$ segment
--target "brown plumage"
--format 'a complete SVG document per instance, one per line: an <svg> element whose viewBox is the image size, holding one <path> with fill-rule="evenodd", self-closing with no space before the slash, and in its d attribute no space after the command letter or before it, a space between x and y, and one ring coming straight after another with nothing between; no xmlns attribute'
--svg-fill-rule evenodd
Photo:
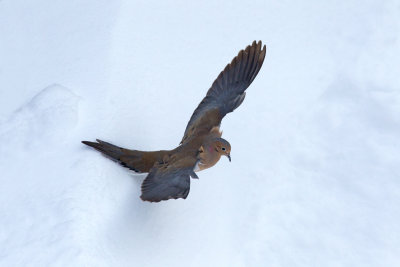
<svg viewBox="0 0 400 267"><path fill-rule="evenodd" d="M97 142L81 141L83 143L96 149L125 167L140 173L149 173L143 182L141 199L146 201L155 202L171 199L186 198L190 189L190 177L198 178L195 172L210 168L218 162L221 156L226 156L230 159L231 146L227 140L221 138L222 134L219 129L221 121L225 115L236 109L243 101L245 97L245 92L260 70L265 57L266 47L260 42L254 41L251 45L240 51L238 55L225 68L214 82L208 91L206 96L197 107L190 119L179 147L172 150L150 151L152 152L125 149L97 139Z"/></svg>

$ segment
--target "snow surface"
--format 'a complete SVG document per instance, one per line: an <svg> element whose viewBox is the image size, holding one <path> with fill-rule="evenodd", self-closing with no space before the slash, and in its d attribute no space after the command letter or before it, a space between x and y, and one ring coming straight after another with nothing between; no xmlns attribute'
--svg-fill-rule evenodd
<svg viewBox="0 0 400 267"><path fill-rule="evenodd" d="M2 0L0 4L0 219L0 266L400 266L400 4L398 0L375 1L195 1L44 1ZM121 146L144 150L169 149L178 144L192 112L218 74L240 49L255 40L262 40L268 47L266 61L241 107L223 120L224 137L232 144L232 163L222 159L214 168L199 173L200 180L193 180L188 199L151 204L139 200L141 182L145 176L132 173L83 145L79 141L99 138Z"/></svg>

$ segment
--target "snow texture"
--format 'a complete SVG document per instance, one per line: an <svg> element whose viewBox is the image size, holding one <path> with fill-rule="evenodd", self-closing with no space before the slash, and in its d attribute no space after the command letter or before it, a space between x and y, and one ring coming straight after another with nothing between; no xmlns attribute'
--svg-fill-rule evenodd
<svg viewBox="0 0 400 267"><path fill-rule="evenodd" d="M400 6L398 0L368 1L224 1L48 1L0 1L0 266L386 266L400 266ZM172 200L155 204L143 202L139 199L141 183L145 176L128 171L79 142L98 138L121 146L142 150L170 149L178 144L191 114L219 73L236 53L254 40L262 40L267 46L267 56L263 67L248 91L243 105L223 120L224 137L232 144L232 162L222 159L214 168L198 173L200 180L192 180L188 200Z"/></svg>

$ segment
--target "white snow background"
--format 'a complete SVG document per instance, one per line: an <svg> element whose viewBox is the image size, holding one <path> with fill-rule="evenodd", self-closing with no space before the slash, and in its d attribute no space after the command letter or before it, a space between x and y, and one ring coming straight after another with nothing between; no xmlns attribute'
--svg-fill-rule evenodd
<svg viewBox="0 0 400 267"><path fill-rule="evenodd" d="M0 8L0 266L400 266L400 2L396 0L374 1L247 1L122 1L89 0L85 1L1 0ZM124 147L142 150L170 149L178 145L191 114L219 73L232 58L254 40L262 40L267 46L267 55L262 69L248 91L244 104L222 122L223 135L232 145L232 162L222 159L215 167L199 173L200 180L193 180L188 200L172 200L156 204L143 202L139 199L141 182L145 176L132 173L79 142L99 138Z"/></svg>

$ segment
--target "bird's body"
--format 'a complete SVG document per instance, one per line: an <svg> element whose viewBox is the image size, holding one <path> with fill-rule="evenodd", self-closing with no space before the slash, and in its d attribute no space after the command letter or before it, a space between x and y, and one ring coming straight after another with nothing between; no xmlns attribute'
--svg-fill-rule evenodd
<svg viewBox="0 0 400 267"><path fill-rule="evenodd" d="M200 148L199 148L197 157L198 159L197 163L194 168L194 171L200 171L209 168L213 166L218 162L221 157L221 153L214 153L217 151L215 151L213 146L216 140L222 136L222 132L219 131L219 127L213 127L209 133L205 135L204 139L202 140ZM230 147L229 150L230 152Z"/></svg>
<svg viewBox="0 0 400 267"><path fill-rule="evenodd" d="M230 159L231 145L221 137L220 124L224 116L238 107L243 101L245 97L245 91L254 79L261 67L265 56L265 45L261 50L261 42L254 41L252 45L241 51L221 73L215 81L205 97L194 112L187 126L180 145L172 150L150 151L151 152L125 149L97 139L97 142L81 141L85 144L92 147L126 167L140 173L149 173L143 183L141 198L146 201L155 202L171 199L186 198L190 188L190 177L198 178L195 172L209 168L215 165L223 155Z"/></svg>

